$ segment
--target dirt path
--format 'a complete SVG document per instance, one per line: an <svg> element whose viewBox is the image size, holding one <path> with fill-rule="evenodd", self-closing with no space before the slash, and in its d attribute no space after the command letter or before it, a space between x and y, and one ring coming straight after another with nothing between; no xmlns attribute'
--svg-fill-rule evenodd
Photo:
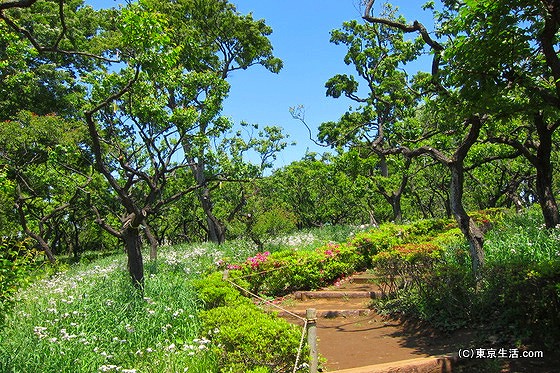
<svg viewBox="0 0 560 373"><path fill-rule="evenodd" d="M379 290L366 276L360 274L353 280L317 292L299 292L285 298L279 303L283 308L303 316L307 308L314 308L318 311L317 329L319 354L327 360L321 366L327 371L332 371L438 355L457 353L460 349L480 345L481 336L471 330L461 330L450 334L438 332L427 327L387 319L370 310L371 298L377 295ZM558 370L547 370L542 360L533 362L527 361L522 363L529 363L529 368L525 369L516 362L513 362L514 369L498 369L494 372L554 372ZM302 325L301 321L285 314L284 316L288 321ZM468 366L462 372L483 372ZM540 366L535 370L532 362ZM504 362L504 366L508 366L510 362Z"/></svg>

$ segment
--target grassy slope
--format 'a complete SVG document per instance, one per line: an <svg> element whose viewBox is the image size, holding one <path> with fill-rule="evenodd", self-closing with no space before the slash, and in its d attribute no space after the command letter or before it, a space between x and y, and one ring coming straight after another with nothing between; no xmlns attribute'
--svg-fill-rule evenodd
<svg viewBox="0 0 560 373"><path fill-rule="evenodd" d="M215 357L208 350L208 335L201 335L198 314L203 307L188 280L198 278L216 268L215 263L225 259L229 262L242 262L248 257L255 254L256 248L249 243L235 242L219 247L211 245L179 246L161 250L158 264L146 263L146 289L142 295L132 288L124 266L125 258L121 256L106 258L87 265L77 265L67 272L39 281L18 295L17 304L0 336L0 372L93 372L97 371L144 372L179 372L188 367L189 372L217 372ZM532 273L542 264L558 263L560 259L560 230L546 231L542 229L538 213L534 211L523 217L513 217L487 235L486 252L489 268L509 267L525 271L524 276ZM332 240L340 242L353 235L355 228L330 228L326 230L306 232L269 241L264 250L275 251L283 249L311 249ZM465 248L460 242L449 248L446 260L454 266L468 268L468 263L453 254ZM523 303L504 303L509 308L523 306ZM560 296L560 284L558 288L557 301Z"/></svg>

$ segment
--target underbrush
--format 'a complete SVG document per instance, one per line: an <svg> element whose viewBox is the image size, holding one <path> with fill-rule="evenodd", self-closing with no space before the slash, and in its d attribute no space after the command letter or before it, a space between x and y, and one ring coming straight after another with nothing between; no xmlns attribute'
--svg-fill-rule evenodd
<svg viewBox="0 0 560 373"><path fill-rule="evenodd" d="M382 258L386 259L385 268L389 268L394 253L405 255L411 266L403 267L399 259L395 262L399 267L397 273L386 273L387 279L401 277L401 272L426 267L428 261L433 261L440 253L440 247L434 244L427 251L428 245L424 243L441 233L453 229L453 223L448 220L431 219L404 225L387 224L353 233L345 243L329 242L313 249L301 250L297 248L285 249L271 253L267 251L258 253L242 262L233 262L225 260L220 263L222 268L230 270L232 278L242 278L247 281L252 292L272 297L281 296L296 290L310 290L329 285L357 271L369 268L380 262ZM377 264L377 270L381 272L381 266Z"/></svg>
<svg viewBox="0 0 560 373"><path fill-rule="evenodd" d="M0 328L3 323L5 316L13 303L13 298L19 289L27 285L32 281L32 274L36 266L39 254L34 248L30 239L19 240L21 239L6 237L8 238L0 238Z"/></svg>
<svg viewBox="0 0 560 373"><path fill-rule="evenodd" d="M377 307L385 312L401 317L410 317L428 321L438 328L449 330L475 325L482 325L495 342L519 346L525 343L536 343L540 346L550 348L558 345L560 332L560 228L545 230L537 210L531 210L521 215L506 215L489 222L494 228L486 233L485 250L485 264L482 274L482 279L477 285L472 274L467 244L458 234L454 237L454 229L444 233L445 239L438 235L434 241L443 248L429 263L423 262L424 268L416 266L416 272L411 267L410 258L398 257L390 266L385 263L376 263L390 273L392 268L409 268L398 276L400 283L390 297L377 303ZM408 270L408 282L404 279Z"/></svg>

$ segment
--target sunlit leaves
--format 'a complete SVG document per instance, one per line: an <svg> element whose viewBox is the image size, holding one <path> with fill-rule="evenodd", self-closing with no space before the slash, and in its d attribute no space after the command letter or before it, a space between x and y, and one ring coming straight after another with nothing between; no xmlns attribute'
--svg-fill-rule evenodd
<svg viewBox="0 0 560 373"><path fill-rule="evenodd" d="M119 27L122 33L125 58L132 66L139 64L145 71L153 73L172 66L177 63L181 49L181 45L172 45L170 36L168 33L168 22L166 16L148 9L144 9L141 2L138 6L132 5L124 9L121 16Z"/></svg>

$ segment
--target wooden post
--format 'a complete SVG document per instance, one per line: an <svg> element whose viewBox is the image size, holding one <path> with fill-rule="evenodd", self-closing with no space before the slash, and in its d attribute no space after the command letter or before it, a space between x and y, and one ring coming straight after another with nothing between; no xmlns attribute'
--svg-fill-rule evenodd
<svg viewBox="0 0 560 373"><path fill-rule="evenodd" d="M317 318L317 314L316 309L306 309L307 329L308 343L310 350L310 358L309 373L318 373L318 361L317 338L317 330L316 326Z"/></svg>

